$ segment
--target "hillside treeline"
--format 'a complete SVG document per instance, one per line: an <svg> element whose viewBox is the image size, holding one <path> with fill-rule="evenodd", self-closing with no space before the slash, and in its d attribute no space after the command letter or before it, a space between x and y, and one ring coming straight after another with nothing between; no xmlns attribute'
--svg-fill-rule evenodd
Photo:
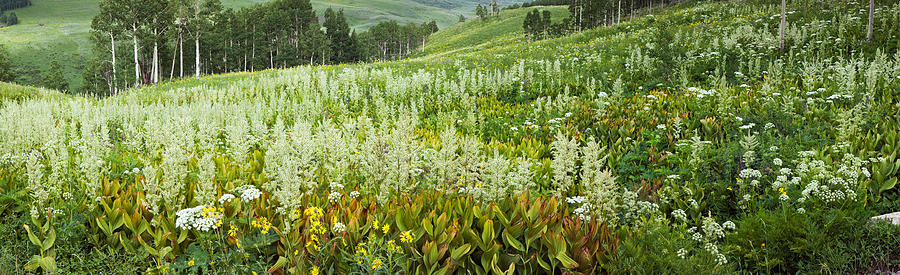
<svg viewBox="0 0 900 275"><path fill-rule="evenodd" d="M0 11L3 11L15 9L30 6L32 1L28 0L0 0Z"/></svg>
<svg viewBox="0 0 900 275"><path fill-rule="evenodd" d="M402 25L396 22L383 22L364 32L358 33L350 28L342 10L327 9L320 17L313 9L309 0L278 0L241 9L224 8L219 0L105 0L100 2L100 12L92 22L93 57L83 72L84 84L79 91L98 95L113 94L125 88L157 83L175 78L242 71L252 71L312 64L330 64L399 59L420 51L428 36L438 29L435 22Z"/></svg>

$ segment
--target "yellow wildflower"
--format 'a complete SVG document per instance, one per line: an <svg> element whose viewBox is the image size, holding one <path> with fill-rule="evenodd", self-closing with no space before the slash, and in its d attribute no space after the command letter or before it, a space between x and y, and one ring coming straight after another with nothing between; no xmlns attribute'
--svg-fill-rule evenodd
<svg viewBox="0 0 900 275"><path fill-rule="evenodd" d="M237 228L232 224L230 224L230 228L228 232L228 235L231 237L235 237L237 233Z"/></svg>
<svg viewBox="0 0 900 275"><path fill-rule="evenodd" d="M191 260L187 262L188 266L193 266L194 264L194 262L195 261Z"/></svg>
<svg viewBox="0 0 900 275"><path fill-rule="evenodd" d="M385 235L386 234L388 233L390 228L388 224L384 224L384 226L382 227L382 231Z"/></svg>
<svg viewBox="0 0 900 275"><path fill-rule="evenodd" d="M312 275L318 275L319 273L319 268L314 266L310 271L309 273Z"/></svg>
<svg viewBox="0 0 900 275"><path fill-rule="evenodd" d="M400 247L395 244L394 240L389 240L388 243L389 250L396 251L400 252Z"/></svg>
<svg viewBox="0 0 900 275"><path fill-rule="evenodd" d="M406 243L411 243L415 240L413 240L413 236L409 231L405 231L400 234L400 238L401 242Z"/></svg>
<svg viewBox="0 0 900 275"><path fill-rule="evenodd" d="M373 262L372 265L372 269L375 270L379 269L382 265L383 264L381 259L376 258Z"/></svg>
<svg viewBox="0 0 900 275"><path fill-rule="evenodd" d="M263 234L267 234L272 225L267 220L264 216L263 218L258 218L251 222L251 226L255 228L260 228L261 233Z"/></svg>

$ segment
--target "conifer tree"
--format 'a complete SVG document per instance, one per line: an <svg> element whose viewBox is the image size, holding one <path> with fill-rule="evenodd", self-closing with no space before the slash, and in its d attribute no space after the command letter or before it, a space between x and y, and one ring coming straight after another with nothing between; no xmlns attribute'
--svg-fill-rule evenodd
<svg viewBox="0 0 900 275"><path fill-rule="evenodd" d="M13 70L12 63L9 57L9 54L6 49L4 45L0 44L0 81L5 82L10 82L14 80L15 76Z"/></svg>
<svg viewBox="0 0 900 275"><path fill-rule="evenodd" d="M49 71L44 75L42 80L44 87L56 90L62 92L66 92L68 89L68 84L64 77L60 64L55 60L51 62Z"/></svg>
<svg viewBox="0 0 900 275"><path fill-rule="evenodd" d="M479 5L476 6L476 15L483 21L487 18L488 14L488 12L485 7L479 4Z"/></svg>
<svg viewBox="0 0 900 275"><path fill-rule="evenodd" d="M333 61L337 63L350 62L355 61L357 51L355 42L350 35L350 30L345 18L342 9L336 12L329 7L325 12L324 16L325 18L324 26L326 29L326 33L331 44L331 49L333 56Z"/></svg>

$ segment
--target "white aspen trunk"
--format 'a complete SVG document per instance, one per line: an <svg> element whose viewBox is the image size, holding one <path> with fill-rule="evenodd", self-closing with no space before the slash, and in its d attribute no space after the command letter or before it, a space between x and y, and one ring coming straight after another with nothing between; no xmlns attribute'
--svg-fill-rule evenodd
<svg viewBox="0 0 900 275"><path fill-rule="evenodd" d="M781 5L781 10L779 32L779 46L780 50L784 50L785 29L786 23L786 0L782 0Z"/></svg>
<svg viewBox="0 0 900 275"><path fill-rule="evenodd" d="M252 43L252 46L251 59L255 59L253 60L256 61L255 56L255 39ZM251 63L250 70L253 71L255 70L254 67L255 66L254 63ZM253 29L253 34L257 34L255 32L255 25Z"/></svg>
<svg viewBox="0 0 900 275"><path fill-rule="evenodd" d="M227 55L228 49L227 46L224 52L223 61L223 72L226 73L228 72Z"/></svg>
<svg viewBox="0 0 900 275"><path fill-rule="evenodd" d="M178 46L180 54L179 62L180 72L180 78L184 78L184 62L183 43L182 32L183 31L179 30L179 46Z"/></svg>
<svg viewBox="0 0 900 275"><path fill-rule="evenodd" d="M169 79L171 80L174 76L174 72L176 60L174 57L177 55L177 51L178 45L176 42L175 47L176 48L172 50L174 51L173 54L172 63L170 71L170 75Z"/></svg>
<svg viewBox="0 0 900 275"><path fill-rule="evenodd" d="M158 83L159 68L158 55L158 29L154 28L153 31L153 38L154 40L153 47L151 71L151 82L154 84ZM154 19L154 26L156 22L156 19Z"/></svg>
<svg viewBox="0 0 900 275"><path fill-rule="evenodd" d="M870 0L869 3L869 15L867 29L867 37L866 41L872 41L873 37L874 19L874 0Z"/></svg>
<svg viewBox="0 0 900 275"><path fill-rule="evenodd" d="M159 72L158 51L158 42L154 42L153 63L152 80L154 84L158 83L159 81Z"/></svg>
<svg viewBox="0 0 900 275"><path fill-rule="evenodd" d="M138 41L137 36L138 36L136 27L136 23L133 23L132 26L133 31L132 35L133 39L134 59L135 65L135 74L136 78L135 83L135 87L136 87L140 86L141 82L140 69L140 65L138 55Z"/></svg>
<svg viewBox="0 0 900 275"><path fill-rule="evenodd" d="M621 23L621 0L619 0L618 3L617 14L617 18L616 22L617 24Z"/></svg>
<svg viewBox="0 0 900 275"><path fill-rule="evenodd" d="M116 78L117 70L115 48L115 41L114 36L112 32L109 33L110 36L111 42L112 67L112 89L111 91L113 95L117 95L117 82Z"/></svg>
<svg viewBox="0 0 900 275"><path fill-rule="evenodd" d="M585 5L583 1L579 1L581 5L576 7L578 10L578 18L579 24L577 27L579 32L582 31L583 19L583 15L584 5Z"/></svg>
<svg viewBox="0 0 900 275"><path fill-rule="evenodd" d="M200 38L199 31L198 33L195 37L195 78L199 79L200 75L200 52L199 45L200 47L199 40L199 36Z"/></svg>
<svg viewBox="0 0 900 275"><path fill-rule="evenodd" d="M159 82L159 70L158 47L158 30L154 28L154 40L153 57L153 61L151 71L151 82L155 84Z"/></svg>

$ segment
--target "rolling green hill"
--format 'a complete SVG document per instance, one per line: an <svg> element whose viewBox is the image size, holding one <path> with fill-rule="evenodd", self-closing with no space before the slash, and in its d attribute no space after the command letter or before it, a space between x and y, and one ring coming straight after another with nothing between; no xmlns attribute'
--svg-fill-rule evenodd
<svg viewBox="0 0 900 275"><path fill-rule="evenodd" d="M520 42L524 40L523 22L526 14L536 9L551 11L553 22L564 20L569 14L566 6L551 6L549 7L534 7L509 10L503 10L498 18L483 21L477 18L471 18L461 24L455 24L443 29L431 36L429 42L426 46L425 55L441 54L458 51L464 51L499 45L507 45Z"/></svg>
<svg viewBox="0 0 900 275"><path fill-rule="evenodd" d="M43 71L47 70L51 60L56 60L61 64L71 87L78 87L82 82L81 71L91 52L92 44L89 39L90 21L98 11L97 0L32 0L32 6L15 10L21 23L0 29L0 44L6 45L17 68L22 72L17 82L38 85ZM490 1L456 0L311 0L320 17L324 9L331 7L344 10L350 25L358 29L365 29L380 21L391 20L402 22L419 22L435 20L441 28L457 21L459 14L471 14L475 3L486 3ZM239 8L265 2L269 0L222 0L226 7ZM524 1L518 0L499 1L504 5Z"/></svg>

